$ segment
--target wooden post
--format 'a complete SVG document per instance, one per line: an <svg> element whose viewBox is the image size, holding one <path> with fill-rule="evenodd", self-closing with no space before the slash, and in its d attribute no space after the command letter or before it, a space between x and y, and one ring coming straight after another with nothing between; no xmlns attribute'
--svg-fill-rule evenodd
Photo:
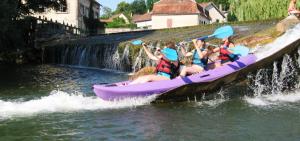
<svg viewBox="0 0 300 141"><path fill-rule="evenodd" d="M57 20L55 20L55 25L56 29L59 29L59 26Z"/></svg>

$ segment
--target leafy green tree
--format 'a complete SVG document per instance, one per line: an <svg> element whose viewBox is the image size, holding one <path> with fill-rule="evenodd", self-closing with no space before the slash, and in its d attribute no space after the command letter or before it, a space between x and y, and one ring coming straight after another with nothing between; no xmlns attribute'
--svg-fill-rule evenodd
<svg viewBox="0 0 300 141"><path fill-rule="evenodd" d="M233 0L229 0L231 6L230 8L231 14L235 16L236 17L238 21L260 20L262 20L276 18L281 18L287 16L287 8L290 1L291 0L262 0L258 1L250 0L238 0L240 1Z"/></svg>
<svg viewBox="0 0 300 141"><path fill-rule="evenodd" d="M112 22L107 24L107 26L105 27L112 28L117 28L122 26L126 24L125 20L122 18L114 18Z"/></svg>
<svg viewBox="0 0 300 141"><path fill-rule="evenodd" d="M136 24L126 24L125 20L122 18L117 17L119 18L115 18L114 17L113 22L107 24L106 27L109 28L132 28L132 29L137 27Z"/></svg>
<svg viewBox="0 0 300 141"><path fill-rule="evenodd" d="M143 14L147 12L147 8L146 5L145 0L134 0L131 4L131 10L133 14Z"/></svg>
<svg viewBox="0 0 300 141"><path fill-rule="evenodd" d="M131 8L130 4L124 1L120 2L117 6L117 7L114 13L114 14L125 13L129 14L130 12L131 14Z"/></svg>
<svg viewBox="0 0 300 141"><path fill-rule="evenodd" d="M111 9L108 7L103 7L102 10L102 14L101 19L106 19L110 18L113 14L112 9Z"/></svg>
<svg viewBox="0 0 300 141"><path fill-rule="evenodd" d="M146 7L147 5L147 10L152 11L154 3L160 0L147 0L146 3L147 3Z"/></svg>

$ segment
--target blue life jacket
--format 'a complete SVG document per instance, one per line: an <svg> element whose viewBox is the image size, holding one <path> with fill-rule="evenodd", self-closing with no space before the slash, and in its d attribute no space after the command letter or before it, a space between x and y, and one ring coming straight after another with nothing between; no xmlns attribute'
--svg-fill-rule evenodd
<svg viewBox="0 0 300 141"><path fill-rule="evenodd" d="M206 66L208 63L208 57L205 57L201 59L200 58L196 49L195 48L193 55L193 59L192 63L196 65L198 65L202 67L206 67ZM204 49L202 47L201 52L202 52L206 49Z"/></svg>

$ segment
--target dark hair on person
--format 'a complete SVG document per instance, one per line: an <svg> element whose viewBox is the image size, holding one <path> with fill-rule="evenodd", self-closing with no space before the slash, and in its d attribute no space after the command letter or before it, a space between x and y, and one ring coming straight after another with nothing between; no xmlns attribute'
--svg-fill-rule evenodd
<svg viewBox="0 0 300 141"><path fill-rule="evenodd" d="M215 47L214 47L210 45L208 45L207 48L207 50L212 51L213 51Z"/></svg>
<svg viewBox="0 0 300 141"><path fill-rule="evenodd" d="M233 36L229 36L228 39L229 43L230 43L234 44L233 40Z"/></svg>
<svg viewBox="0 0 300 141"><path fill-rule="evenodd" d="M176 47L174 42L173 41L169 41L167 42L166 43L166 47L176 50Z"/></svg>

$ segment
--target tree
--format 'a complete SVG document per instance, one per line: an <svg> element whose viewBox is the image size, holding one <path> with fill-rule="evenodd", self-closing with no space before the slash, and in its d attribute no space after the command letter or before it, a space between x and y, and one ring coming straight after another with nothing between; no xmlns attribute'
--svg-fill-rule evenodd
<svg viewBox="0 0 300 141"><path fill-rule="evenodd" d="M154 3L160 0L147 0L147 2L146 0L147 4L146 7L147 5L147 10L152 11Z"/></svg>
<svg viewBox="0 0 300 141"><path fill-rule="evenodd" d="M272 19L277 18L281 18L287 16L287 9L289 2L289 0L262 0L258 1L248 0L240 0L238 1L234 0L230 0L230 10L232 15L239 21L259 20Z"/></svg>
<svg viewBox="0 0 300 141"><path fill-rule="evenodd" d="M114 13L117 14L122 13L126 13L127 14L131 13L131 8L130 4L125 2L126 1L123 1L118 4L116 9Z"/></svg>
<svg viewBox="0 0 300 141"><path fill-rule="evenodd" d="M147 8L146 5L145 0L134 0L131 4L131 10L133 14L143 14L147 12Z"/></svg>
<svg viewBox="0 0 300 141"><path fill-rule="evenodd" d="M108 7L103 7L102 9L102 13L103 13L101 17L101 19L107 19L112 16L113 12L112 14L112 9L111 9Z"/></svg>

